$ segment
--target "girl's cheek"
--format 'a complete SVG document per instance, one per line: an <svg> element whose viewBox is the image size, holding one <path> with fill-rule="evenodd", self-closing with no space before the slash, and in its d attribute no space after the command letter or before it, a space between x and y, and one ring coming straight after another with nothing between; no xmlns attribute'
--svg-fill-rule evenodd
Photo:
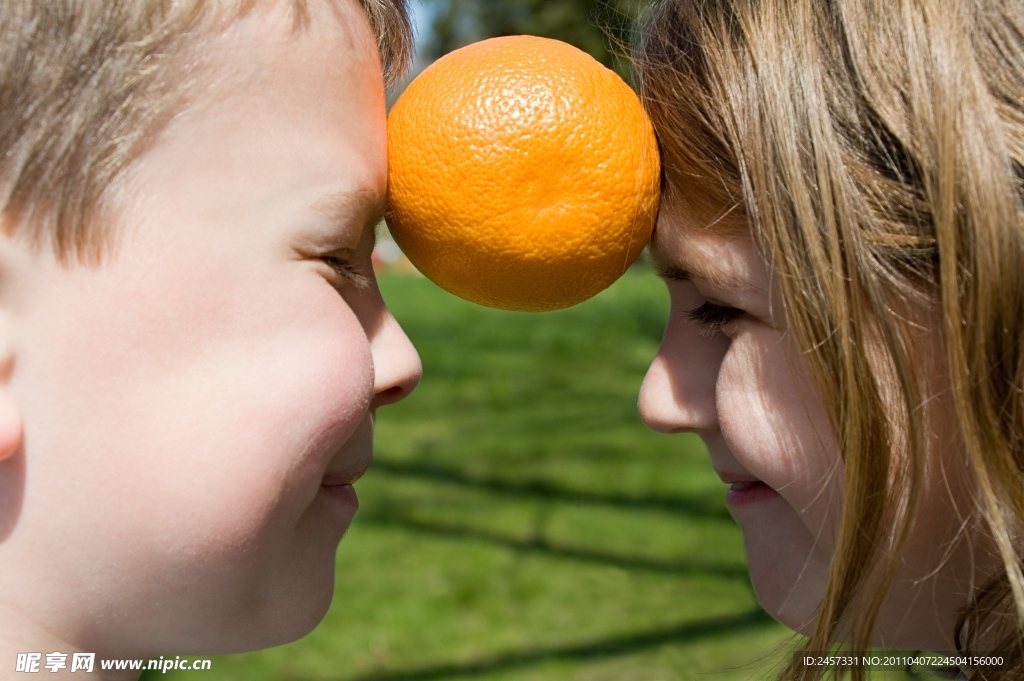
<svg viewBox="0 0 1024 681"><path fill-rule="evenodd" d="M737 459L751 474L778 491L800 514L814 533L828 533L832 517L837 515L843 476L837 445L828 416L816 394L815 388L800 354L781 334L765 327L745 331L735 337L722 364L716 392L722 433Z"/></svg>
<svg viewBox="0 0 1024 681"><path fill-rule="evenodd" d="M777 387L770 384L763 374L763 362L760 351L755 342L747 334L741 334L733 339L721 363L716 386L716 398L719 420L723 435L734 448L734 452L744 465L758 466L762 455L769 450L777 449L772 441L778 437L777 426L781 425L772 414L776 399L773 392ZM756 475L757 471L752 468L748 471Z"/></svg>

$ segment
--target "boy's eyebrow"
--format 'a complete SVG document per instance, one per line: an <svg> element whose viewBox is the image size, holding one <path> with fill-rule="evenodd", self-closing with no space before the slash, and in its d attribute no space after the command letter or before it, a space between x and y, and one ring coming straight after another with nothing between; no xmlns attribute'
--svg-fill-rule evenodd
<svg viewBox="0 0 1024 681"><path fill-rule="evenodd" d="M368 189L338 191L317 202L316 207L317 212L323 215L331 224L340 225L356 220L360 221L363 226L374 227L383 220L386 208L386 196Z"/></svg>

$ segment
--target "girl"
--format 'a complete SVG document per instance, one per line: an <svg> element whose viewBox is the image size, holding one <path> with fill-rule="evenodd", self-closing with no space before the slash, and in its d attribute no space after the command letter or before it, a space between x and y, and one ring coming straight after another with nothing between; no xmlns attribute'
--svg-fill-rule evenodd
<svg viewBox="0 0 1024 681"><path fill-rule="evenodd" d="M742 529L757 599L773 616L807 637L803 652L823 651L840 642L856 650L877 646L1003 656L1002 667L960 665L969 678L1024 679L1024 226L1024 3L1012 0L668 0L657 7L643 35L637 61L641 91L662 143L666 187L651 250L673 305L662 345L641 389L640 411L647 424L662 432L697 432L706 442L714 469L729 486L727 504ZM782 679L818 679L821 669L798 664L796 655Z"/></svg>

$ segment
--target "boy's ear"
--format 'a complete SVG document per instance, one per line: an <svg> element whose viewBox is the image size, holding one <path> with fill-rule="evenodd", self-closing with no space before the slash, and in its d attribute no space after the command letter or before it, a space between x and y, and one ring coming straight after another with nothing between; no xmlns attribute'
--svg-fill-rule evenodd
<svg viewBox="0 0 1024 681"><path fill-rule="evenodd" d="M18 450L21 444L23 433L23 425L20 409L9 388L14 362L13 344L11 334L11 326L0 311L0 461L7 459Z"/></svg>
<svg viewBox="0 0 1024 681"><path fill-rule="evenodd" d="M23 432L21 416L16 404L9 393L3 391L0 395L0 461L5 460L17 452L21 444Z"/></svg>
<svg viewBox="0 0 1024 681"><path fill-rule="evenodd" d="M10 389L10 383L15 362L14 341L14 327L8 310L0 306L0 462L8 459L20 448L23 436L23 424L21 410ZM14 263L24 258L26 245L14 235L13 226L7 216L0 215L0 286L6 287L8 275Z"/></svg>

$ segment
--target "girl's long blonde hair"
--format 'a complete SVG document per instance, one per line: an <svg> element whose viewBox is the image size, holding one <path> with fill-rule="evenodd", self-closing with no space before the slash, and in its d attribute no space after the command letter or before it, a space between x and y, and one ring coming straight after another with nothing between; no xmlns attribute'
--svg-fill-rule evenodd
<svg viewBox="0 0 1024 681"><path fill-rule="evenodd" d="M912 345L910 322L891 311L903 305L925 305L940 313L944 363L977 499L977 512L998 553L999 573L979 584L951 634L961 651L997 650L1012 657L1010 668L985 674L988 679L1024 678L1024 581L1020 529L1024 527L1024 2L1017 0L666 0L656 7L644 30L636 59L639 89L659 134L669 195L698 213L731 208L743 213L778 277L790 329L806 354L840 442L844 463L843 511L826 593L804 651L829 650L846 620L852 649L866 649L912 526L924 468L928 423L923 419L920 366ZM882 368L868 353L869 340L880 340L899 387L897 403L884 399ZM786 679L817 679L822 672L790 665L781 676Z"/></svg>

